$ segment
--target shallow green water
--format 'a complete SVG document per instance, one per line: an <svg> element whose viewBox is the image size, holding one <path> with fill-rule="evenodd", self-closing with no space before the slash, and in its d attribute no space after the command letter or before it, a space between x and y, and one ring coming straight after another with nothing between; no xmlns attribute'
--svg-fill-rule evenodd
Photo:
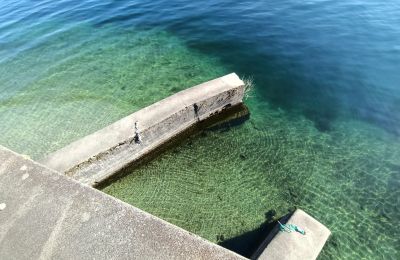
<svg viewBox="0 0 400 260"><path fill-rule="evenodd" d="M302 1L294 0L194 1L190 2L178 0L126 1L61 0L57 1L0 0L0 144L37 159L128 114L180 90L233 71L244 77L253 76L255 85L252 97L246 100L251 112L250 120L240 126L204 133L167 152L154 161L108 187L104 191L204 237L245 254L264 232L272 218L282 216L295 207L300 207L325 224L333 233L320 259L400 259L400 141L400 46L400 4L398 0Z"/></svg>
<svg viewBox="0 0 400 260"><path fill-rule="evenodd" d="M16 57L0 64L0 133L0 143L18 152L27 154L37 159L45 154L58 149L75 140L107 125L129 114L183 89L227 73L226 69L219 65L217 60L188 49L180 40L166 32L153 30L148 31L121 29L106 26L94 31L92 26L82 25L66 31L55 33L47 38L44 43L24 51ZM50 24L49 31L58 25ZM28 35L33 40L36 34Z"/></svg>

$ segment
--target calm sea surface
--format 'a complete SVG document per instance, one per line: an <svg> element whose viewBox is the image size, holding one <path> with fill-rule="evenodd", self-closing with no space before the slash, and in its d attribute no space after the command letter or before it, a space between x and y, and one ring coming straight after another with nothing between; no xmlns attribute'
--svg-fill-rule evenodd
<svg viewBox="0 0 400 260"><path fill-rule="evenodd" d="M333 235L321 254L320 259L400 259L400 0L350 0L344 1L322 0L182 1L173 0L109 1L61 0L57 1L1 0L0 5L0 144L37 159L130 113L185 88L231 72L253 79L254 87L246 100L251 112L251 118L242 125L210 130L188 140L103 190L108 193L212 241L248 256L257 242L262 238L269 223L298 206L319 220L332 230Z"/></svg>

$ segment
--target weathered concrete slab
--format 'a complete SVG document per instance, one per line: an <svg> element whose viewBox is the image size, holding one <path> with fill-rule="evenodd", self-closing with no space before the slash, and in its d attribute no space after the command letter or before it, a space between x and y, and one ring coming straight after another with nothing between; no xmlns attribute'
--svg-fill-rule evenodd
<svg viewBox="0 0 400 260"><path fill-rule="evenodd" d="M0 146L0 259L245 259L236 254L186 231L90 187L84 185Z"/></svg>
<svg viewBox="0 0 400 260"><path fill-rule="evenodd" d="M63 172L85 184L95 186L133 162L159 147L187 129L201 121L223 110L241 103L244 95L245 85L235 73L192 87L180 92L128 116L103 129L102 129L71 144L48 156L40 162L52 169Z"/></svg>
<svg viewBox="0 0 400 260"><path fill-rule="evenodd" d="M293 232L289 233L285 232L279 232L279 226L276 226L274 231L269 235L253 257L262 260L279 259L292 260L296 260L300 259L305 260L309 260L316 259L325 244L331 233L325 226L300 209L297 209L286 223L289 224L294 224L305 230L306 234L304 235L297 232Z"/></svg>

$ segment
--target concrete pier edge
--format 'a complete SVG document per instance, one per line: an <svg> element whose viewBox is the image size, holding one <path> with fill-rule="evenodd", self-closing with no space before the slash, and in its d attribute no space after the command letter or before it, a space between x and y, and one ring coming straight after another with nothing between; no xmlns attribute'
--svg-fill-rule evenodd
<svg viewBox="0 0 400 260"><path fill-rule="evenodd" d="M142 165L147 163L156 158L165 151L171 148L176 147L179 143L184 142L187 138L195 136L201 133L201 131L222 128L243 123L249 119L250 113L245 105L242 103L224 110L217 114L213 115L206 119L199 122L199 123L187 128L160 145L149 151L147 153L143 153L133 161L119 171L102 180L101 182L95 183L91 186L98 189L102 189L117 180L132 173L136 169Z"/></svg>
<svg viewBox="0 0 400 260"><path fill-rule="evenodd" d="M150 259L246 259L239 255L128 204L37 163L4 147L0 146L0 202L2 206L0 210L0 259Z"/></svg>
<svg viewBox="0 0 400 260"><path fill-rule="evenodd" d="M82 138L49 155L40 162L48 167L67 174L83 183L92 186L98 185L143 156L151 152L194 125L222 111L242 103L245 89L245 84L236 74L232 73L227 75L198 85L175 94L138 111L92 134Z"/></svg>

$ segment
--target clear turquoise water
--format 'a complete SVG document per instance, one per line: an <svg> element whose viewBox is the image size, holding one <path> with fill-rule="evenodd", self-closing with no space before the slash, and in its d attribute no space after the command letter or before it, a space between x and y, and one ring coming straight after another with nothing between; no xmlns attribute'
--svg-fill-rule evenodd
<svg viewBox="0 0 400 260"><path fill-rule="evenodd" d="M303 1L290 0L278 1L171 1L54 1L5 0L0 2L0 144L36 159L151 103L187 87L234 71L243 77L252 77L256 86L247 101L252 117L243 125L206 132L185 142L108 187L104 191L213 241L246 255L251 250L251 245L261 237L273 215L279 217L296 207L302 208L330 228L333 234L320 259L399 259L400 179L400 4L397 0Z"/></svg>

